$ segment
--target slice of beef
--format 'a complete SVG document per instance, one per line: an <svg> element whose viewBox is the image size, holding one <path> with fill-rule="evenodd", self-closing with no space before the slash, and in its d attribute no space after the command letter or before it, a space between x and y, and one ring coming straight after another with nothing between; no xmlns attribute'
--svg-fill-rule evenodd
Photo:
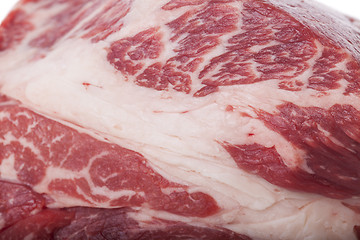
<svg viewBox="0 0 360 240"><path fill-rule="evenodd" d="M308 239L359 239L360 213L360 32L357 21L311 1L293 0L74 0L21 0L1 25L0 32L0 239Z"/></svg>

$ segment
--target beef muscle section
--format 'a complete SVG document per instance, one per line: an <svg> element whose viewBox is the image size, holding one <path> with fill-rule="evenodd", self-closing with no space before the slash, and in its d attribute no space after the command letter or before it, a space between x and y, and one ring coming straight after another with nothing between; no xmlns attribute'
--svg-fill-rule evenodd
<svg viewBox="0 0 360 240"><path fill-rule="evenodd" d="M1 24L0 31L0 239L306 239L359 239L360 213L360 34L358 22L312 1L288 0L154 0L22 0Z"/></svg>

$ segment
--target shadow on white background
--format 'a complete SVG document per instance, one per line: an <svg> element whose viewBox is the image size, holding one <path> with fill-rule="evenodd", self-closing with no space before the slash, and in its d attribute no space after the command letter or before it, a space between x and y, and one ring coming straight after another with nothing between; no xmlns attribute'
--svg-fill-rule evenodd
<svg viewBox="0 0 360 240"><path fill-rule="evenodd" d="M360 20L360 1L358 0L317 0L317 1L327 5L350 16L356 17ZM10 10L18 1L19 0L2 0L0 4L0 20L1 22ZM146 0L149 1L158 1L156 0ZM68 0L71 1L77 1L75 0ZM287 0L283 0L281 1L285 1Z"/></svg>

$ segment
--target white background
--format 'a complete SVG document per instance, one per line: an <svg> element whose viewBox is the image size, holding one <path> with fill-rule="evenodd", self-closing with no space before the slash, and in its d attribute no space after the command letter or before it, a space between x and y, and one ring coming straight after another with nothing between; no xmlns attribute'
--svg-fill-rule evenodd
<svg viewBox="0 0 360 240"><path fill-rule="evenodd" d="M358 0L316 0L323 3L327 5L344 13L346 13L351 16L356 17L360 19L360 1ZM18 0L0 0L1 1L0 6L0 21L4 20L3 19L17 1ZM155 0L147 0L150 1L157 1ZM75 1L77 0L72 0Z"/></svg>

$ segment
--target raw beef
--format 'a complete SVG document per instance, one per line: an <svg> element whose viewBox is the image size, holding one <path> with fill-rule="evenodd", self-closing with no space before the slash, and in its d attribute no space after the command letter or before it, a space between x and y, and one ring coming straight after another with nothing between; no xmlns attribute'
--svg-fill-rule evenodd
<svg viewBox="0 0 360 240"><path fill-rule="evenodd" d="M0 239L236 239L360 239L360 32L357 21L311 1L293 0L22 0L7 17L0 27Z"/></svg>

